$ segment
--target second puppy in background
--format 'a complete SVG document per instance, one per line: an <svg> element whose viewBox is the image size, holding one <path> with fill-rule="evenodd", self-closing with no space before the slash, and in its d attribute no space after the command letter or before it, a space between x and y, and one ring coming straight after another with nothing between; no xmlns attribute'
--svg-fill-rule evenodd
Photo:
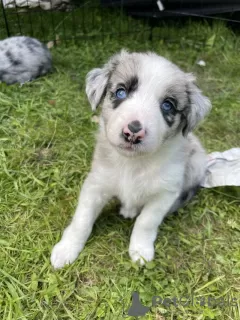
<svg viewBox="0 0 240 320"><path fill-rule="evenodd" d="M168 60L153 53L130 53L124 51L112 57L102 68L94 69L88 74L87 79L86 91L93 110L102 103L101 122L91 170L83 185L77 209L72 221L64 232L61 240L53 249L51 257L52 266L59 268L74 261L83 248L92 230L93 225L105 204L114 196L118 197L122 204L120 214L127 218L137 217L130 240L129 253L132 260L142 263L153 260L154 254L154 242L157 236L158 227L167 214L176 210L188 201L194 194L204 177L206 168L206 155L199 141L191 132L205 116L211 108L210 102L201 92L195 84L195 77L191 74L185 73Z"/></svg>
<svg viewBox="0 0 240 320"><path fill-rule="evenodd" d="M17 37L11 37L4 40L0 41L0 81L10 84L18 83L23 84L36 78L45 75L52 70L52 60L51 55L49 50L46 46L36 39L28 37L22 36Z"/></svg>

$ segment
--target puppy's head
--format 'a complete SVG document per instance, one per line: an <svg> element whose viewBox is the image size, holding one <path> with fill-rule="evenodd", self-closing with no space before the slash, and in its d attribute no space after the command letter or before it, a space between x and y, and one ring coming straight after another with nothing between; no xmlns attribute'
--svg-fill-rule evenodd
<svg viewBox="0 0 240 320"><path fill-rule="evenodd" d="M129 53L125 51L121 51L110 59L108 63L101 68L90 71L87 76L86 91L89 100L94 111L100 103L102 106L102 115L107 138L112 145L118 150L125 155L135 155L139 153L154 152L161 148L161 145L169 139L180 134L186 136L204 117L210 109L211 105L208 99L204 97L195 84L195 78L190 74L186 74L175 65L164 58L152 53Z"/></svg>

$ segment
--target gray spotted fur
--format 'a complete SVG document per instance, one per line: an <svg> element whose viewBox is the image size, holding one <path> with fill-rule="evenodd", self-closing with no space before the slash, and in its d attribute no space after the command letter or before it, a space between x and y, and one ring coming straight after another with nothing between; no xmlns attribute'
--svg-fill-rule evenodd
<svg viewBox="0 0 240 320"><path fill-rule="evenodd" d="M46 46L36 39L28 37L22 36L16 37L11 37L4 40L0 41L0 81L10 84L18 83L22 84L44 75L51 71L52 65L52 60L50 52Z"/></svg>

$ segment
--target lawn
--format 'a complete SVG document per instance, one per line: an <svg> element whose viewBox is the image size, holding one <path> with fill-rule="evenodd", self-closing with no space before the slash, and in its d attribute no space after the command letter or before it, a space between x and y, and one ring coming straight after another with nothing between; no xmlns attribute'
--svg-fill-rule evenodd
<svg viewBox="0 0 240 320"><path fill-rule="evenodd" d="M187 306L159 305L154 307L141 319L174 320L240 319L240 219L239 215L240 195L239 189L231 187L201 190L191 203L176 215L169 216L160 227L156 245L156 259L143 267L131 263L128 254L128 244L134 221L125 220L117 214L119 204L112 202L107 206L95 225L92 235L80 256L72 265L56 271L50 266L50 255L53 245L60 240L61 234L74 213L80 188L90 168L97 124L91 120L93 116L84 92L85 75L92 68L100 65L122 47L132 50L153 50L176 63L186 71L196 73L200 87L213 103L213 111L196 132L209 152L220 151L239 146L240 134L240 58L240 36L219 22L210 25L202 21L192 21L181 24L176 28L167 24L155 28L153 42L140 33L118 37L95 38L89 41L83 40L75 44L70 41L66 46L63 42L51 49L56 70L52 74L22 86L0 84L0 210L1 214L0 259L0 316L2 320L102 319L106 320L133 319L126 314L130 304L133 290L139 292L142 303L151 307L153 295L167 298L194 296L194 302L204 302ZM208 298L231 300L231 305L210 305ZM201 59L206 62L206 67L200 67L196 62ZM141 21L138 25L141 32Z"/></svg>

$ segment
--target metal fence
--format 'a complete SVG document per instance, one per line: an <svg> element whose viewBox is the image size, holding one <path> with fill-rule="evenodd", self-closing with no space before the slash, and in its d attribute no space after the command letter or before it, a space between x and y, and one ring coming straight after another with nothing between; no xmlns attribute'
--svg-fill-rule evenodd
<svg viewBox="0 0 240 320"><path fill-rule="evenodd" d="M163 1L143 0L136 1L130 0L119 0L85 1L77 0L1 0L0 31L0 38L16 35L27 35L35 37L45 42L50 41L60 41L65 42L99 38L104 40L107 37L121 37L127 35L131 35L135 37L152 39L161 37L171 40L171 27L166 34L166 27L161 35L161 28L158 28L158 33L154 32L156 26L161 26L161 24L176 25L189 18L196 19L204 19L207 21L218 20L222 20L234 27L239 29L240 23L238 12L240 12L240 0L227 1L206 0L167 0Z"/></svg>

